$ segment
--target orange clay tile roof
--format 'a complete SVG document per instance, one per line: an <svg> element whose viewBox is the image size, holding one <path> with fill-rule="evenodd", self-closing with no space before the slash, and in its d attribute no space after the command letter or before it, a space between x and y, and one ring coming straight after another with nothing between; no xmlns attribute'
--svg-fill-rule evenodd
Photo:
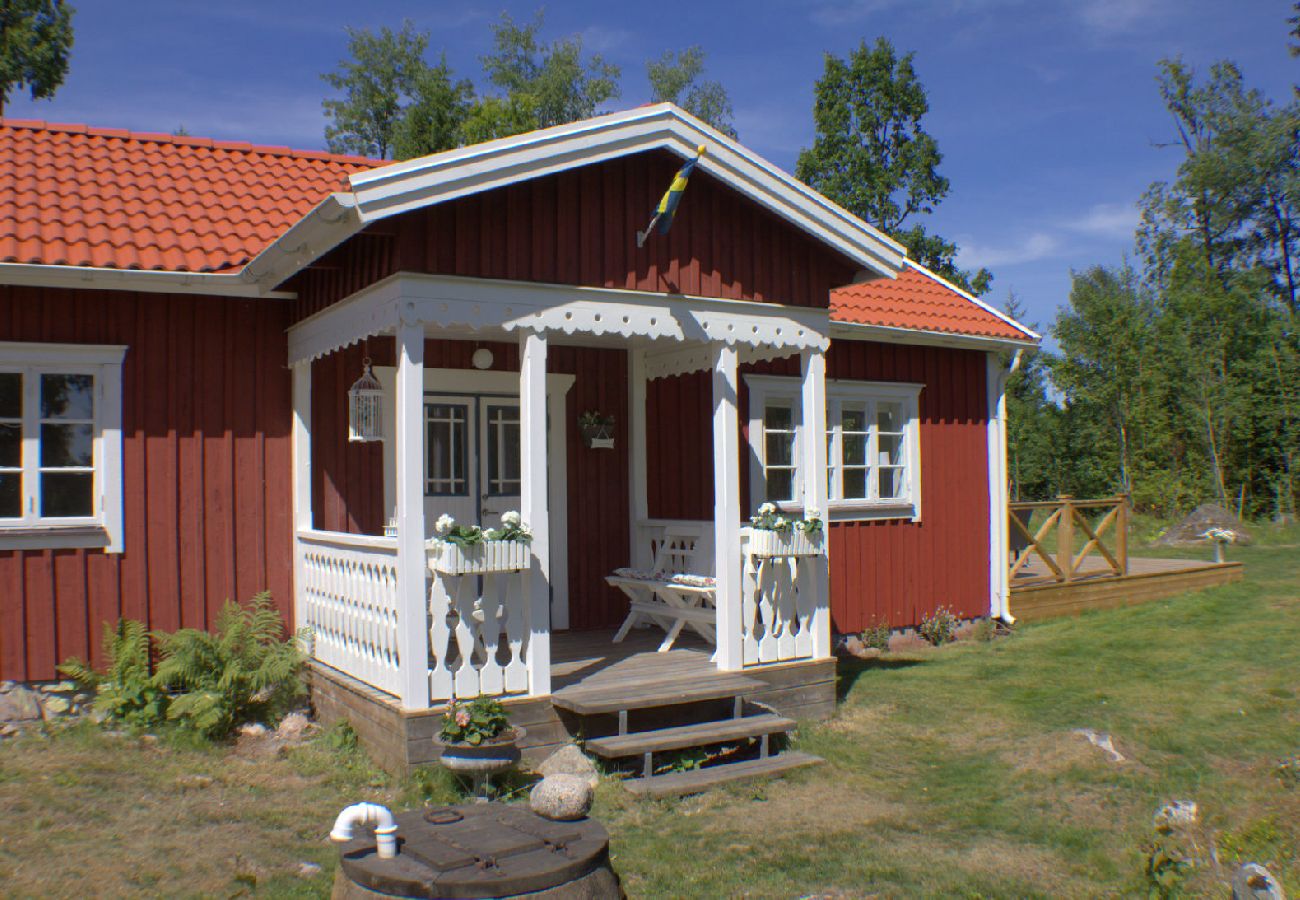
<svg viewBox="0 0 1300 900"><path fill-rule="evenodd" d="M832 321L922 331L1018 340L1035 340L1034 336L984 308L959 290L908 261L895 279L879 279L832 290L830 309Z"/></svg>
<svg viewBox="0 0 1300 900"><path fill-rule="evenodd" d="M333 191L347 188L342 181L348 174L384 163L361 158L197 138L11 119L0 121L0 262L194 272L232 271L241 267Z"/></svg>

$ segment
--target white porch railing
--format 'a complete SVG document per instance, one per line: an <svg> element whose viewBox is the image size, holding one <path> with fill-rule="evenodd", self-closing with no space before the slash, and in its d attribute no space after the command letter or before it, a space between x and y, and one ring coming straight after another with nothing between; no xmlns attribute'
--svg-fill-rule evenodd
<svg viewBox="0 0 1300 900"><path fill-rule="evenodd" d="M827 561L825 555L775 558L753 556L750 552L750 528L740 528L742 576L742 605L740 619L742 634L743 665L750 666L818 658L818 650L815 622L820 606L828 601L823 589ZM635 568L648 569L655 558L658 544L666 534L691 529L702 530L704 539L712 544L713 522L706 521L648 519L638 523L633 563ZM713 559L712 549L706 549L697 554L697 559ZM711 569L695 574L714 575Z"/></svg>
<svg viewBox="0 0 1300 900"><path fill-rule="evenodd" d="M743 662L747 666L814 658L818 655L813 624L819 606L822 569L827 565L825 556L775 557L754 556L751 552L751 528L742 528L741 535L743 569L742 586L742 636Z"/></svg>
<svg viewBox="0 0 1300 900"><path fill-rule="evenodd" d="M398 650L396 539L331 532L299 531L296 546L300 604L299 624L310 629L313 636L312 654L317 660L387 692L397 694L401 690Z"/></svg>
<svg viewBox="0 0 1300 900"><path fill-rule="evenodd" d="M525 570L459 575L433 572L429 594L430 664L430 700L446 700L479 696L528 693L530 684L531 636L527 583L529 572Z"/></svg>

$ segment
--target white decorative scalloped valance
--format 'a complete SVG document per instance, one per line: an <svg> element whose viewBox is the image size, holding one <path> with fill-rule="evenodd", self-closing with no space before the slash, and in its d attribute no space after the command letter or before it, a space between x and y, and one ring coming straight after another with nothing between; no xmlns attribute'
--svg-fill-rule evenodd
<svg viewBox="0 0 1300 900"><path fill-rule="evenodd" d="M289 333L290 364L312 360L377 334L390 332L400 323L430 325L451 330L527 330L617 337L681 344L654 355L663 363L654 367L651 378L709 367L707 345L720 342L739 347L742 360L774 358L808 350L825 350L829 345L828 310L623 290L403 273L388 278L292 327ZM698 365L699 351L704 353L704 365Z"/></svg>

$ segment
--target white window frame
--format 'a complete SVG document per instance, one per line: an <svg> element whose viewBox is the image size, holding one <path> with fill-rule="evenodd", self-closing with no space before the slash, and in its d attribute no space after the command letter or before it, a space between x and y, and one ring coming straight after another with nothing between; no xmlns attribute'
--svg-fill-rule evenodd
<svg viewBox="0 0 1300 900"><path fill-rule="evenodd" d="M882 519L907 519L921 521L921 469L919 399L923 384L901 382L872 382L827 378L827 451L829 487L827 516L830 521L852 521ZM874 494L877 487L876 473L877 447L875 406L881 401L900 403L904 419L904 490L899 498L844 499L838 496L841 491L842 456L840 446L840 411L845 403L865 404L870 433L867 452L869 493ZM775 503L782 512L802 513L802 480L804 476L802 404L800 378L750 374L744 376L749 390L750 497L751 513L765 500L765 469L764 410L772 402L789 404L796 424L795 464L796 478L795 500Z"/></svg>
<svg viewBox="0 0 1300 900"><path fill-rule="evenodd" d="M22 480L22 515L17 518L0 518L0 550L98 548L114 554L123 552L122 398L122 366L127 347L116 345L88 345L0 342L0 372L19 373L23 375ZM41 517L40 512L40 447L39 378L46 374L85 374L94 377L93 464L92 515L83 517Z"/></svg>

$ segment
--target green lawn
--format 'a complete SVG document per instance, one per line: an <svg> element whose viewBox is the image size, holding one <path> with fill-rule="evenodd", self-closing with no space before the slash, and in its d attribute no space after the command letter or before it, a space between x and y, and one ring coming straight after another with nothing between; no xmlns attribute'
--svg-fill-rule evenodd
<svg viewBox="0 0 1300 900"><path fill-rule="evenodd" d="M834 721L802 730L798 746L827 758L828 764L775 782L732 788L678 801L639 801L609 783L599 791L596 814L610 826L616 867L632 897L967 896L1145 896L1143 847L1153 838L1151 815L1165 799L1195 799L1203 819L1188 837L1206 861L1184 883L1187 896L1225 897L1225 878L1239 857L1263 861L1282 877L1290 895L1300 894L1300 786L1282 779L1277 765L1300 750L1300 534L1291 528L1229 553L1247 564L1246 582L1163 602L1020 628L1014 636L842 666L844 704ZM29 737L0 744L0 889L5 896L326 896L334 855L323 838L338 807L360 798L400 805L419 802L420 785L391 783L359 758L317 741L279 757L261 758L226 748L195 748L170 738L151 742L80 728L51 737ZM1077 727L1109 732L1128 761L1115 764L1073 732ZM301 879L293 872L304 859L325 866L315 879ZM442 798L447 788L437 779L430 790Z"/></svg>

